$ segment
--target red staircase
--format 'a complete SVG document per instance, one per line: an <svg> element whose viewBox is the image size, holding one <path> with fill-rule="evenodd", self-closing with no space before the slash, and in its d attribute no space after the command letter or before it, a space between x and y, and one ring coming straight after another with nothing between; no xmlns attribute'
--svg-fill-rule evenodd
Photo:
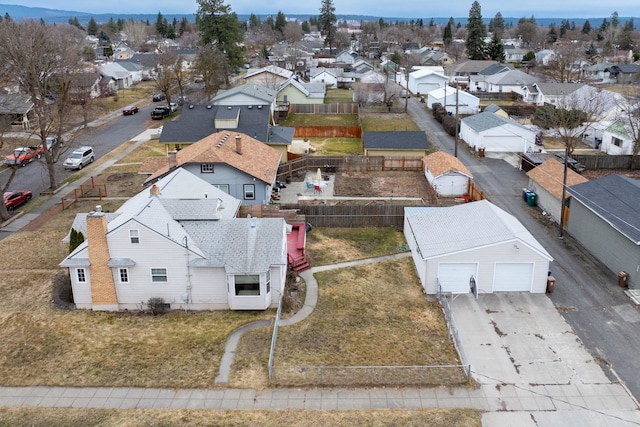
<svg viewBox="0 0 640 427"><path fill-rule="evenodd" d="M289 265L292 270L296 272L301 272L306 270L310 268L310 259L306 253L300 257L294 259L290 256L288 256Z"/></svg>
<svg viewBox="0 0 640 427"><path fill-rule="evenodd" d="M310 259L305 250L306 236L306 224L302 223L300 224L292 224L292 231L288 234L287 239L288 264L293 271L300 272L310 268Z"/></svg>

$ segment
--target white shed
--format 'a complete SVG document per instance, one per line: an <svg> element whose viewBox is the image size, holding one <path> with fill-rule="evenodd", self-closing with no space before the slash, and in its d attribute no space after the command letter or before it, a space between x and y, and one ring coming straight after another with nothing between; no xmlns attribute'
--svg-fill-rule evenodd
<svg viewBox="0 0 640 427"><path fill-rule="evenodd" d="M449 207L405 207L404 234L411 251L418 276L427 294L435 294L439 291L450 293L470 293L470 278L474 279L479 293L514 292L544 293L546 289L549 264L553 259L517 219L486 200Z"/></svg>
<svg viewBox="0 0 640 427"><path fill-rule="evenodd" d="M480 102L479 98L468 92L464 91L449 86L445 86L441 88L433 90L427 93L427 107L432 108L433 103L439 103L444 106L448 113L455 114L457 109L458 114L463 115L474 114L478 113L480 109L479 106Z"/></svg>
<svg viewBox="0 0 640 427"><path fill-rule="evenodd" d="M535 145L535 132L514 121L489 112L482 112L482 113L463 118L460 123L460 138L473 148L484 147L486 152L516 152L520 153L532 151Z"/></svg>
<svg viewBox="0 0 640 427"><path fill-rule="evenodd" d="M448 84L449 78L445 76L443 71L437 71L442 69L442 67L434 67L432 68L426 67L409 73L408 88L411 93L418 94L424 94L443 87Z"/></svg>
<svg viewBox="0 0 640 427"><path fill-rule="evenodd" d="M469 181L473 179L470 172L459 159L443 151L438 151L424 157L425 175L429 183L440 196L462 196L468 194L468 189Z"/></svg>

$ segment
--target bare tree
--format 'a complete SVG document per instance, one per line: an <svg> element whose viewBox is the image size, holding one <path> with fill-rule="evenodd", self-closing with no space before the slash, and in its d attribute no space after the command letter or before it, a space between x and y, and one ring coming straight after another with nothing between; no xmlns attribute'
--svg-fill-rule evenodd
<svg viewBox="0 0 640 427"><path fill-rule="evenodd" d="M636 81L636 84L630 85L626 85L623 94L626 100L626 105L620 118L627 132L632 140L632 160L630 163L630 168L633 164L633 162L640 152L640 88Z"/></svg>
<svg viewBox="0 0 640 427"><path fill-rule="evenodd" d="M561 83L568 82L572 80L578 80L582 71L581 65L586 59L586 49L580 44L567 43L555 45L553 49L554 53L553 58L543 70L543 74L550 80Z"/></svg>
<svg viewBox="0 0 640 427"><path fill-rule="evenodd" d="M175 70L178 63L179 55L175 52L171 50L163 51L159 56L159 62L156 68L154 81L156 90L163 93L166 97L167 103L171 103L171 98L176 86Z"/></svg>
<svg viewBox="0 0 640 427"><path fill-rule="evenodd" d="M205 87L205 94L207 98L211 97L225 84L228 71L224 58L224 53L219 51L215 46L208 45L201 48L196 61L196 68L202 76Z"/></svg>
<svg viewBox="0 0 640 427"><path fill-rule="evenodd" d="M33 103L33 109L38 127L33 131L45 147L47 137L51 135L61 136L69 127L72 116L69 112L71 108L71 99L70 94L73 83L71 75L81 69L82 39L76 27L64 26L49 27L32 21L18 23L6 20L0 24L0 56L3 60L3 66L0 71L8 79L15 79L22 91L30 96ZM58 188L54 166L59 154L60 147L56 146L53 151L44 150L45 160L51 190ZM55 100L51 101L52 96Z"/></svg>
<svg viewBox="0 0 640 427"><path fill-rule="evenodd" d="M135 21L132 19L126 21L123 27L123 31L127 36L127 41L130 47L138 52L144 44L149 38L150 28L145 22L139 21Z"/></svg>

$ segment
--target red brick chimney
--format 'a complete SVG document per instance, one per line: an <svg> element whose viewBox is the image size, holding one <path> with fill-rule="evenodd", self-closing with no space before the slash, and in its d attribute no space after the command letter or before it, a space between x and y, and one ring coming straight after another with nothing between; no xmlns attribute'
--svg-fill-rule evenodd
<svg viewBox="0 0 640 427"><path fill-rule="evenodd" d="M237 135L235 136L236 144L236 153L240 155L242 155L242 140L241 135Z"/></svg>
<svg viewBox="0 0 640 427"><path fill-rule="evenodd" d="M112 270L108 265L110 258L109 248L106 236L107 230L107 220L99 205L94 212L89 214L86 219L87 231L88 256L91 265L90 272L92 307L94 311L118 311L118 302Z"/></svg>

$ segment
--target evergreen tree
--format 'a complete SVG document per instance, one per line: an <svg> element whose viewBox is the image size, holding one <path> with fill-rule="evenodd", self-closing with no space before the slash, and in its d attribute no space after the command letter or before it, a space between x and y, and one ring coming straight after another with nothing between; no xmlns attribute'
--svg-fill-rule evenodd
<svg viewBox="0 0 640 427"><path fill-rule="evenodd" d="M610 26L610 25L609 21L605 18L604 18L600 26L598 31L597 38L598 41L602 41L605 39L605 35Z"/></svg>
<svg viewBox="0 0 640 427"><path fill-rule="evenodd" d="M260 18L255 15L252 12L249 18L249 27L251 30L255 30L259 28L261 24Z"/></svg>
<svg viewBox="0 0 640 427"><path fill-rule="evenodd" d="M284 29L287 23L286 17L282 11L279 11L276 17L275 22L275 30L282 35L284 34Z"/></svg>
<svg viewBox="0 0 640 427"><path fill-rule="evenodd" d="M6 12L4 16L4 22L10 23L8 22L13 22L13 21L8 12Z"/></svg>
<svg viewBox="0 0 640 427"><path fill-rule="evenodd" d="M488 31L492 33L497 33L500 38L504 32L505 26L504 18L500 12L497 12L494 18L491 19L489 24Z"/></svg>
<svg viewBox="0 0 640 427"><path fill-rule="evenodd" d="M453 30L454 22L453 17L450 17L450 18L444 29L443 34L443 42L445 49L446 52L451 45L453 41Z"/></svg>
<svg viewBox="0 0 640 427"><path fill-rule="evenodd" d="M435 18L431 18L429 23L429 27L431 27L432 28L436 26L434 19Z"/></svg>
<svg viewBox="0 0 640 427"><path fill-rule="evenodd" d="M490 43L487 48L487 55L493 60L501 62L505 61L505 52L504 47L497 32L494 32Z"/></svg>
<svg viewBox="0 0 640 427"><path fill-rule="evenodd" d="M468 31L466 41L467 56L473 60L481 60L486 58L486 44L484 40L487 34L487 30L482 18L481 11L481 7L478 1L474 1L469 12L468 22L466 27Z"/></svg>
<svg viewBox="0 0 640 427"><path fill-rule="evenodd" d="M549 43L555 43L558 39L558 35L556 30L556 26L553 24L552 23L549 27L549 30L547 34L547 39Z"/></svg>
<svg viewBox="0 0 640 427"><path fill-rule="evenodd" d="M273 17L272 16L268 16L265 21L264 24L273 30L275 29L275 21Z"/></svg>
<svg viewBox="0 0 640 427"><path fill-rule="evenodd" d="M93 17L91 17L87 25L87 34L94 36L98 34L99 29L98 25Z"/></svg>
<svg viewBox="0 0 640 427"><path fill-rule="evenodd" d="M165 37L167 32L166 21L161 12L158 12L157 18L156 20L155 27L156 31L160 36Z"/></svg>
<svg viewBox="0 0 640 427"><path fill-rule="evenodd" d="M632 50L634 46L634 39L633 35L634 31L634 27L633 18L631 18L625 22L617 40L620 49L625 50Z"/></svg>
<svg viewBox="0 0 640 427"><path fill-rule="evenodd" d="M84 242L84 235L80 232L72 228L70 233L69 248L69 253L73 252L80 244Z"/></svg>
<svg viewBox="0 0 640 427"><path fill-rule="evenodd" d="M337 30L336 26L337 18L335 14L335 8L333 4L333 0L322 0L321 4L319 20L319 29L321 34L325 37L324 44L325 46L329 45L329 50L331 53L336 40L336 34Z"/></svg>
<svg viewBox="0 0 640 427"><path fill-rule="evenodd" d="M591 31L591 26L589 20L585 20L584 24L583 24L581 32L588 35Z"/></svg>
<svg viewBox="0 0 640 427"><path fill-rule="evenodd" d="M383 18L381 18L383 17L379 18L379 23L378 21L379 26L381 29L386 27L387 26Z"/></svg>
<svg viewBox="0 0 640 427"><path fill-rule="evenodd" d="M214 45L221 51L225 53L230 69L235 70L243 66L245 61L242 49L239 44L243 41L244 35L240 23L236 14L231 12L230 6L224 4L223 0L197 0L199 6L196 15L198 22L198 28L200 35L200 42L204 45Z"/></svg>
<svg viewBox="0 0 640 427"><path fill-rule="evenodd" d="M303 21L301 25L301 29L304 34L307 34L311 32L310 26L308 21Z"/></svg>
<svg viewBox="0 0 640 427"><path fill-rule="evenodd" d="M114 34L118 32L118 26L112 16L107 23L106 25L108 30L111 34Z"/></svg>
<svg viewBox="0 0 640 427"><path fill-rule="evenodd" d="M620 25L619 16L617 11L612 13L611 18L610 24L612 28L618 28Z"/></svg>

